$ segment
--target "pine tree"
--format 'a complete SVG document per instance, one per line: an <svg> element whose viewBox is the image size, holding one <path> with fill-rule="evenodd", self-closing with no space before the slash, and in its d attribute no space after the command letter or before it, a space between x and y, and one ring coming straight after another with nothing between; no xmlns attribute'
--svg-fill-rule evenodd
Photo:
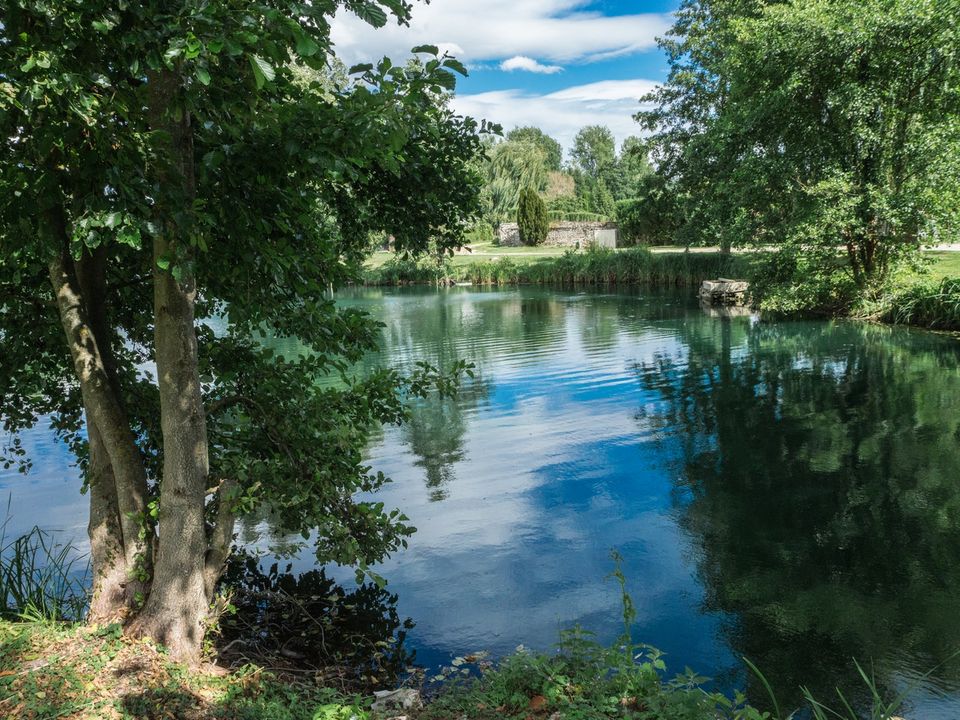
<svg viewBox="0 0 960 720"><path fill-rule="evenodd" d="M542 244L545 240L549 231L549 222L546 205L535 190L528 187L521 191L518 206L518 220L520 239L523 244L531 246Z"/></svg>

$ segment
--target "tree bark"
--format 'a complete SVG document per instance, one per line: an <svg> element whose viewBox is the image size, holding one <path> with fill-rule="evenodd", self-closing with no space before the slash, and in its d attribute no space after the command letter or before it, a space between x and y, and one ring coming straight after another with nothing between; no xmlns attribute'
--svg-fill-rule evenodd
<svg viewBox="0 0 960 720"><path fill-rule="evenodd" d="M141 529L146 506L147 484L144 464L119 397L110 381L98 340L88 317L87 308L69 254L64 250L52 259L49 266L51 283L86 410L91 444L91 479L96 487L91 488L91 535L95 577L100 579L99 595L103 602L98 611L110 615L121 609L108 607L120 597L128 607L138 594L142 594L150 563L149 541ZM55 237L66 239L66 222L61 210L53 210L48 217ZM114 517L119 531L119 539L111 522ZM113 477L113 491L104 485ZM122 551L122 556L113 555L116 550Z"/></svg>
<svg viewBox="0 0 960 720"><path fill-rule="evenodd" d="M87 473L90 513L88 528L92 576L92 595L87 620L94 625L107 624L122 620L135 601L134 592L128 592L128 570L124 549L117 497L116 482L110 461L98 429L88 410L86 423L89 442L89 460Z"/></svg>
<svg viewBox="0 0 960 720"><path fill-rule="evenodd" d="M163 460L159 510L159 536L152 588L146 604L129 630L135 635L147 635L167 646L174 659L191 662L198 658L203 636L203 626L210 604L206 558L208 546L205 524L205 499L209 469L205 413L202 400L194 319L196 288L188 246L177 244L180 229L173 220L175 202L189 208L195 195L193 148L189 114L178 104L179 78L171 71L161 71L148 74L149 109L151 125L169 140L167 166L160 170L160 184L165 194L156 200L157 232L154 238L154 268L155 353L160 400Z"/></svg>

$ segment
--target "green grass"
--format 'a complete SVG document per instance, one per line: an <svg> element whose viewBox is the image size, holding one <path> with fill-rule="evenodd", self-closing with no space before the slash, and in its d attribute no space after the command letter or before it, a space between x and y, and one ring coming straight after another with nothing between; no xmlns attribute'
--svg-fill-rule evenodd
<svg viewBox="0 0 960 720"><path fill-rule="evenodd" d="M494 258L475 256L467 260L459 256L440 264L430 259L414 261L397 258L376 267L368 266L364 280L371 285L426 284L448 282L467 283L481 285L542 284L607 284L630 283L664 286L692 287L709 278L741 276L748 274L754 255L722 255L718 253L654 252L644 247L621 250L592 249L580 252L568 250L543 257L530 257L506 255Z"/></svg>
<svg viewBox="0 0 960 720"><path fill-rule="evenodd" d="M929 277L933 280L940 280L947 277L954 278L960 277L960 252L938 251L932 251L924 254L924 256L932 261L929 270Z"/></svg>
<svg viewBox="0 0 960 720"><path fill-rule="evenodd" d="M218 720L344 720L366 717L359 698L344 697L334 689L318 687L308 676L301 680L281 679L260 668L249 666L227 673L209 665L190 669L169 661L161 647L123 637L118 626L96 629L83 626L40 622L0 622L0 717L34 720L64 718L75 720L131 720L135 719Z"/></svg>

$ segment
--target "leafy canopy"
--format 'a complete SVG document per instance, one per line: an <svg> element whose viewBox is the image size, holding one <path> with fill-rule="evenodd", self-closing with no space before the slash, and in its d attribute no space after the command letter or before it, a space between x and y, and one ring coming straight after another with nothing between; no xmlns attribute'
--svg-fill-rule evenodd
<svg viewBox="0 0 960 720"><path fill-rule="evenodd" d="M79 386L52 300L47 264L62 249L60 229L76 262L95 257L105 265L104 300L115 378L156 499L163 460L153 338L154 314L150 284L154 267L196 277L200 378L207 419L211 483L230 478L239 484L232 503L241 515L267 505L280 531L314 532L318 559L365 567L400 545L410 530L402 514L355 495L374 490L387 479L361 462L370 427L405 419L404 394L452 390L452 380L423 365L410 378L382 368L358 377L349 368L377 342L378 326L361 313L336 305L329 292L357 279L371 232L389 231L401 252L445 252L458 245L480 210L475 161L481 149L478 123L454 114L443 102L464 66L430 46L415 48L422 62L399 67L387 59L343 72L333 58L329 19L342 8L376 26L409 20L411 5L401 0L290 1L186 0L167 4L94 1L14 0L6 4L0 32L0 259L0 396L6 460L30 465L16 434L46 418L70 444L84 468L88 451ZM147 93L167 80L174 84L172 115L189 121L193 166L173 168L169 137L150 123ZM152 244L161 207L178 232L169 253L154 258ZM170 172L194 178L195 195L187 197L183 183L162 182Z"/></svg>
<svg viewBox="0 0 960 720"><path fill-rule="evenodd" d="M637 116L654 135L652 142L659 171L676 183L685 206L689 235L707 243L784 245L781 279L795 290L812 268L827 268L825 295L838 304L855 289L874 290L924 242L941 242L956 237L960 142L960 4L935 0L825 0L778 2L751 0L689 0L682 5L670 37L663 43L671 62L670 80L647 99L657 106Z"/></svg>

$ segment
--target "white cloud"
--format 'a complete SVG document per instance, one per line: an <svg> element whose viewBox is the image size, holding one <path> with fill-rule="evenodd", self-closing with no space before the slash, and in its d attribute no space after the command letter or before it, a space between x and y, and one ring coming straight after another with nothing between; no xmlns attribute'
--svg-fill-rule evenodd
<svg viewBox="0 0 960 720"><path fill-rule="evenodd" d="M428 5L420 3L415 5L410 27L402 27L392 24L380 29L374 29L352 14L342 11L334 20L331 33L339 55L348 63L372 60L385 55L401 61L415 45L427 43L439 45L443 49L456 50L459 57L468 61L497 60L522 56L557 62L588 61L654 48L656 36L665 34L670 24L669 16L662 14L640 14L609 16L581 9L590 4L584 0L484 0L480 9L476 0L434 0Z"/></svg>
<svg viewBox="0 0 960 720"><path fill-rule="evenodd" d="M502 90L455 96L452 102L456 112L500 123L506 131L514 127L531 125L539 127L569 149L577 132L582 126L599 124L609 126L619 144L628 136L641 134L641 129L632 117L642 107L638 99L656 87L655 81L641 79L604 81L567 88L548 94L534 94L515 89Z"/></svg>
<svg viewBox="0 0 960 720"><path fill-rule="evenodd" d="M515 56L504 61L500 65L500 69L509 72L517 70L545 74L554 74L563 71L562 66L552 65L545 65L540 63L534 59L524 56Z"/></svg>

